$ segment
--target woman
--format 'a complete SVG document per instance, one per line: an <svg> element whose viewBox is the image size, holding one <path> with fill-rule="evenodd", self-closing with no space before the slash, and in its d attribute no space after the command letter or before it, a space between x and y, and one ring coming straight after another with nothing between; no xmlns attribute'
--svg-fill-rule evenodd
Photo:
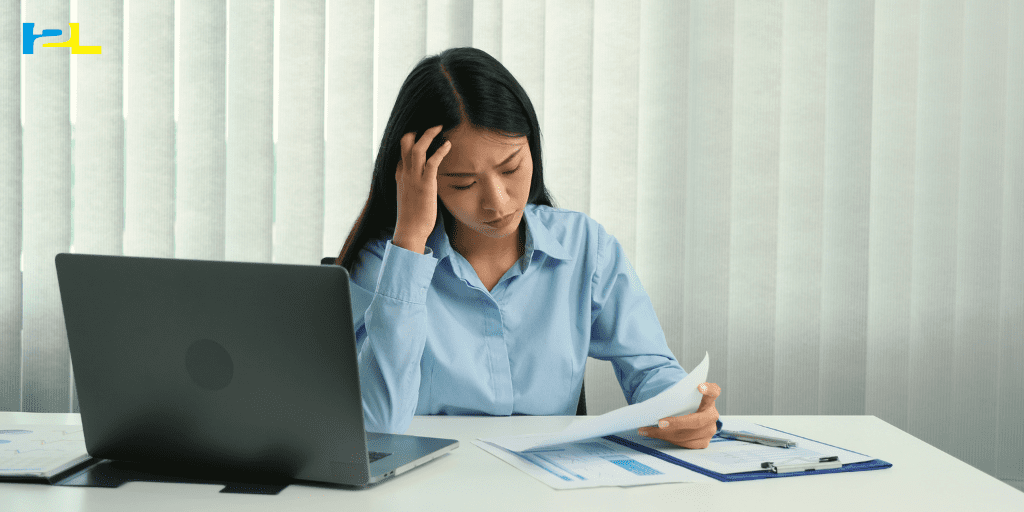
<svg viewBox="0 0 1024 512"><path fill-rule="evenodd" d="M629 404L651 398L687 375L668 348L652 306L617 241L592 219L581 213L554 208L543 181L539 125L529 97L505 67L482 50L457 47L419 61L402 86L385 131L375 165L369 197L336 262L349 270L367 430L403 433L415 414L572 415L576 410L587 356L611 361ZM704 448L721 425L713 401L721 392L717 385L704 383L702 404L696 414L666 419L640 433L690 448Z"/></svg>

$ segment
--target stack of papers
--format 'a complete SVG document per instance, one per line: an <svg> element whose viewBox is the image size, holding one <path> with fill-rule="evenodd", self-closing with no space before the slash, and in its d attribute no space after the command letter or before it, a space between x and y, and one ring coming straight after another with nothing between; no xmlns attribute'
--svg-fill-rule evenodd
<svg viewBox="0 0 1024 512"><path fill-rule="evenodd" d="M696 411L703 396L696 387L706 381L709 361L707 353L704 360L680 382L651 399L574 423L561 432L512 436L475 440L474 444L513 466L556 489L567 489L606 486L630 486L674 482L716 482L722 479L708 476L708 472L724 475L753 472L765 473L762 462L782 464L791 459L837 456L843 465L870 461L874 458L741 420L723 420L723 429L796 441L797 447L780 448L715 437L708 448L695 450L683 448L663 440L644 437L637 433L637 428L654 425L662 418L689 414Z"/></svg>
<svg viewBox="0 0 1024 512"><path fill-rule="evenodd" d="M844 465L875 460L866 455L780 432L776 430L741 420L723 420L723 429L775 437L785 437L798 442L794 448L773 447L715 437L706 449L686 449L662 440L641 436L633 429L610 436L521 451L513 449L532 443L551 434L536 434L477 440L475 444L513 466L556 489L566 489L608 486L629 486L676 482L715 482L719 480L628 446L633 443L688 464L724 475L751 472L766 472L760 465L764 462L783 463L789 459L809 457L814 458L837 456Z"/></svg>
<svg viewBox="0 0 1024 512"><path fill-rule="evenodd" d="M48 479L91 458L87 452L82 427L74 425L17 425L8 427L0 426L0 480L29 479Z"/></svg>

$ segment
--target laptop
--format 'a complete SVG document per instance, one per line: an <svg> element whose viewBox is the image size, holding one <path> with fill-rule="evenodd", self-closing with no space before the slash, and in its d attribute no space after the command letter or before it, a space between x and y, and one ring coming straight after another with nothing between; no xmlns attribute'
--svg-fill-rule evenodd
<svg viewBox="0 0 1024 512"><path fill-rule="evenodd" d="M410 470L459 447L457 440L365 432L349 288L349 274L343 267L209 261L59 253L55 261L87 452L97 458L135 462L178 473L276 481L300 480L360 486L373 484Z"/></svg>

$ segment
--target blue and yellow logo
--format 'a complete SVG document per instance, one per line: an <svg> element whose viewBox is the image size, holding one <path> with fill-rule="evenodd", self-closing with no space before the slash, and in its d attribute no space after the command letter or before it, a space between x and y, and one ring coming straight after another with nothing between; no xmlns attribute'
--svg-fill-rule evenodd
<svg viewBox="0 0 1024 512"><path fill-rule="evenodd" d="M67 41L58 43L45 43L41 45L44 47L64 47L71 48L71 54L101 54L101 46L81 46L79 42L79 23L69 23L69 30L70 36ZM23 54L34 54L35 41L40 38L51 37L58 37L62 35L64 31L57 29L43 29L38 35L34 31L34 23L23 23Z"/></svg>

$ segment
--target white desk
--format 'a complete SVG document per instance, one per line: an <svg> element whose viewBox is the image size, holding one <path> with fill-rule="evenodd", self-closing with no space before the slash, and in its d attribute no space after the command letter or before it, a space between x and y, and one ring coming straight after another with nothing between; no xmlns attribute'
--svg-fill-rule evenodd
<svg viewBox="0 0 1024 512"><path fill-rule="evenodd" d="M893 464L892 468L872 471L710 484L675 483L629 488L603 488L556 491L471 444L473 438L561 430L576 417L425 417L414 418L409 434L459 439L461 446L449 454L368 490L351 490L294 483L277 496L221 494L219 485L131 482L117 489L64 487L35 484L0 483L0 511L160 511L207 510L251 512L293 510L412 511L515 510L712 511L883 511L981 510L1024 512L1024 493L1017 490L873 416L734 416L881 458ZM0 412L0 424L80 423L79 415Z"/></svg>

